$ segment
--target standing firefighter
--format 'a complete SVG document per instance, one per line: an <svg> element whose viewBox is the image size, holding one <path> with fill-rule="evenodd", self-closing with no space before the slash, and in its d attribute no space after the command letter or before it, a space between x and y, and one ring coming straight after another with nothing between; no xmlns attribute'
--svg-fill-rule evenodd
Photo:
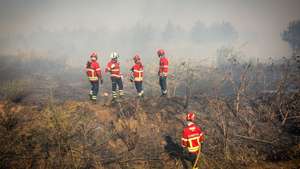
<svg viewBox="0 0 300 169"><path fill-rule="evenodd" d="M102 85L103 81L103 80L100 67L98 62L97 61L97 56L96 52L92 52L90 56L90 61L87 62L86 67L86 73L91 84L91 89L89 94L92 101L96 101L99 89L99 79Z"/></svg>
<svg viewBox="0 0 300 169"><path fill-rule="evenodd" d="M187 124L182 133L181 144L182 147L187 148L187 149L189 153L189 160L194 161L194 167L195 169L198 162L199 156L201 152L201 144L204 140L204 135L200 127L199 127L193 122L195 119L195 115L193 112L189 112L186 116Z"/></svg>
<svg viewBox="0 0 300 169"><path fill-rule="evenodd" d="M133 59L135 64L134 65L131 69L131 81L134 81L135 86L139 97L143 97L144 93L143 88L143 83L144 69L143 64L142 64L140 56L138 55L139 54L135 55Z"/></svg>
<svg viewBox="0 0 300 169"><path fill-rule="evenodd" d="M105 72L110 72L111 76L112 86L112 92L113 102L118 96L122 97L124 95L123 90L123 85L122 78L120 70L120 64L118 60L119 58L119 54L115 52L112 52L110 56L111 60L109 61L105 70ZM118 91L117 89L118 87Z"/></svg>
<svg viewBox="0 0 300 169"><path fill-rule="evenodd" d="M167 83L168 67L169 63L168 59L165 55L165 51L163 49L159 49L157 52L158 57L160 58L159 65L159 69L158 73L159 79L159 84L161 88L161 92L162 96L166 96L167 94Z"/></svg>

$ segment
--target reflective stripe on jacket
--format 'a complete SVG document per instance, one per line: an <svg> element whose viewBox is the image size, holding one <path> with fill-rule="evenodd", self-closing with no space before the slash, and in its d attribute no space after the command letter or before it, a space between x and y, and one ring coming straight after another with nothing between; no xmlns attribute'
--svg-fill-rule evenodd
<svg viewBox="0 0 300 169"><path fill-rule="evenodd" d="M168 68L169 62L167 58L166 57L162 57L160 58L159 67L159 76L167 76L168 74Z"/></svg>
<svg viewBox="0 0 300 169"><path fill-rule="evenodd" d="M200 148L201 144L204 140L204 136L203 133L200 128L193 123L192 122L188 122L188 126L184 128L183 132L182 133L181 143L182 147L187 147L188 151L191 153L197 154Z"/></svg>
<svg viewBox="0 0 300 169"><path fill-rule="evenodd" d="M144 69L142 64L141 63L139 64L135 64L132 68L131 70L133 74L134 81L143 81L144 72L143 72L144 70L142 69Z"/></svg>
<svg viewBox="0 0 300 169"><path fill-rule="evenodd" d="M120 79L121 75L120 68L120 63L116 61L112 60L109 62L108 62L105 72L109 72L111 73L111 77L119 77Z"/></svg>
<svg viewBox="0 0 300 169"><path fill-rule="evenodd" d="M86 66L86 73L88 77L89 80L92 81L98 81L99 79L99 77L100 79L102 75L101 72L101 68L100 68L98 63L96 62L98 61L88 61L88 62Z"/></svg>

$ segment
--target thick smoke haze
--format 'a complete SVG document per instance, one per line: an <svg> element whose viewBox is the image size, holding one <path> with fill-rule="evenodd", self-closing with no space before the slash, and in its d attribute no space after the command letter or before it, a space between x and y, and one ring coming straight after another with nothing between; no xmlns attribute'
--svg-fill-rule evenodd
<svg viewBox="0 0 300 169"><path fill-rule="evenodd" d="M245 44L241 50L250 58L258 58L278 57L287 55L291 53L287 43L281 40L280 34L287 26L290 21L300 19L299 0L257 0L247 1L237 0L219 1L189 0L185 1L177 0L132 0L128 1L114 0L110 1L94 0L81 1L77 0L66 0L62 1L54 0L1 0L0 11L0 54L20 55L58 58L64 58L68 64L75 66L82 65L87 58L90 51L95 50L100 53L101 57L107 57L111 51L118 51L124 60L132 57L135 53L139 53L147 60L151 60L155 55L156 48L165 48L170 56L178 58L215 58L217 49L226 46L238 47Z"/></svg>

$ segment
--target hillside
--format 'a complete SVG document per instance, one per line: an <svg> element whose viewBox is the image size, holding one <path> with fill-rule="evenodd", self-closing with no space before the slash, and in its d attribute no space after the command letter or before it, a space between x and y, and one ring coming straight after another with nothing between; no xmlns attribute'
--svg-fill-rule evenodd
<svg viewBox="0 0 300 169"><path fill-rule="evenodd" d="M56 103L50 98L48 103L41 106L27 105L21 103L1 102L1 138L1 168L39 168L167 168L187 168L189 163L185 160L186 153L180 147L181 132L184 125L185 110L183 98L177 97L168 98L146 97L144 101L139 101L133 98L127 98L120 102L112 105L103 98L97 105L84 101L66 101L62 103ZM276 120L270 120L264 115L257 119L259 114L252 109L242 110L241 114L249 116L249 122L245 123L246 118L242 119L240 115L234 115L226 105L224 101L214 98L193 98L189 109L197 111L197 122L205 131L207 138L203 147L202 168L251 168L255 169L300 168L300 145L296 143L298 136L288 131ZM299 94L295 100L299 102Z"/></svg>
<svg viewBox="0 0 300 169"><path fill-rule="evenodd" d="M172 76L168 79L169 93L169 98L160 98L156 69L150 65L146 68L147 76L144 81L145 95L144 101L136 99L136 92L131 83L124 79L125 98L113 105L110 101L112 96L104 96L106 92L110 94L110 81L107 75L100 89L99 98L96 104L88 102L89 84L81 69L67 69L62 65L40 60L24 60L18 70L14 70L11 64L18 58L7 57L9 61L1 63L6 72L10 72L10 76L3 76L0 85L0 168L52 168L102 168L115 169L122 168L153 169L169 168L188 169L190 164L187 160L187 152L180 147L181 132L185 124L185 115L187 111L195 111L197 116L196 122L204 131L207 137L203 145L201 161L202 168L215 169L294 169L300 168L300 126L299 57L279 60L271 64L263 63L244 63L230 62L215 68L204 66L198 63L176 62L172 66L177 68L170 72ZM50 64L58 68L54 71ZM47 70L48 74L43 73ZM36 67L32 65L41 65Z"/></svg>

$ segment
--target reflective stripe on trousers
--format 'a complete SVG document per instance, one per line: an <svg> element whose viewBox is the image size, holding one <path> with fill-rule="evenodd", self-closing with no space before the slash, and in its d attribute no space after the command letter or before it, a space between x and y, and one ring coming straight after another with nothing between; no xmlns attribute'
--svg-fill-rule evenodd
<svg viewBox="0 0 300 169"><path fill-rule="evenodd" d="M92 97L90 97L94 100L96 100L99 90L99 81L90 81L91 85L90 95L91 93Z"/></svg>
<svg viewBox="0 0 300 169"><path fill-rule="evenodd" d="M121 78L113 77L111 77L112 85L112 92L113 96L118 94L117 92L117 88L118 90L120 95L123 95L123 83Z"/></svg>
<svg viewBox="0 0 300 169"><path fill-rule="evenodd" d="M112 91L112 96L113 98L117 98L118 95L116 91Z"/></svg>

